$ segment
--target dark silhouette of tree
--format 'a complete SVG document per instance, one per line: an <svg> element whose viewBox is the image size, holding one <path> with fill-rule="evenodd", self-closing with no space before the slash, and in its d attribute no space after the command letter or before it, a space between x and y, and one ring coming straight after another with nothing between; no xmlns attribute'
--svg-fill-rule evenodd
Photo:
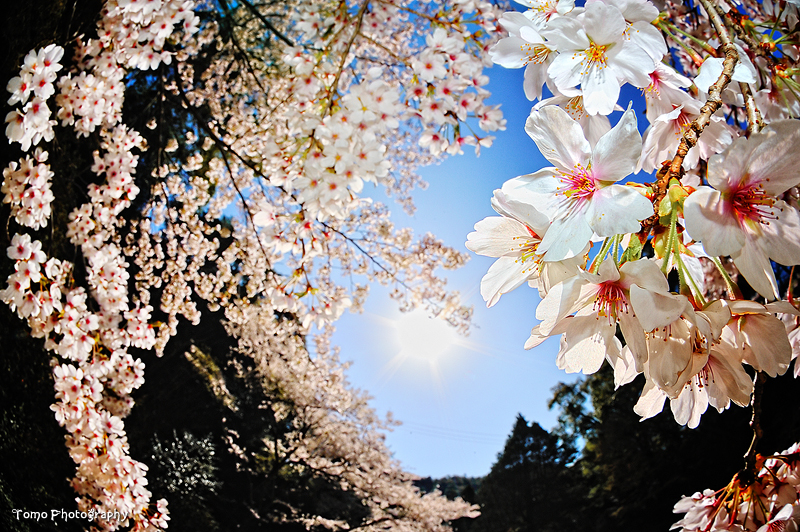
<svg viewBox="0 0 800 532"><path fill-rule="evenodd" d="M478 502L481 506L481 516L469 525L468 530L494 532L515 532L561 530L575 522L575 513L571 503L571 490L575 483L573 469L568 465L575 459L575 448L555 434L548 433L537 423L528 423L522 415L518 415L513 429L489 474L483 479L477 492Z"/></svg>

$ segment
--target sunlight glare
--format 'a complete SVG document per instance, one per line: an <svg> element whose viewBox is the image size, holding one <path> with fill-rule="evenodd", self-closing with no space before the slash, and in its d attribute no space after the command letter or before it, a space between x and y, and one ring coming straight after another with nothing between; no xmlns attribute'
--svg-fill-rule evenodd
<svg viewBox="0 0 800 532"><path fill-rule="evenodd" d="M400 316L396 325L398 340L403 355L430 360L435 360L448 351L457 339L457 332L443 320L428 317L424 311L416 310Z"/></svg>

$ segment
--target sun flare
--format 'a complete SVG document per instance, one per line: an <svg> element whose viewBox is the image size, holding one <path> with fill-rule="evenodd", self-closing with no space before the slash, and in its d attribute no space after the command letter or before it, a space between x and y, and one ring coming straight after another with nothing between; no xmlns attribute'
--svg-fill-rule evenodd
<svg viewBox="0 0 800 532"><path fill-rule="evenodd" d="M448 352L458 339L456 331L442 320L429 317L424 311L416 310L401 316L397 321L395 326L397 339L400 349L400 354L405 357L412 357L433 362L437 360Z"/></svg>

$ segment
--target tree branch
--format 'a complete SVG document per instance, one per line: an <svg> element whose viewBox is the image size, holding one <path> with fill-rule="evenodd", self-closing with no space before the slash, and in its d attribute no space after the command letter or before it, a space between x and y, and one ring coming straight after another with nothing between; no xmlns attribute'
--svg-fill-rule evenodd
<svg viewBox="0 0 800 532"><path fill-rule="evenodd" d="M709 89L709 96L707 102L701 109L699 116L692 122L682 138L675 156L670 164L670 169L666 176L666 181L664 185L664 191L670 178L675 177L680 178L682 174L682 164L690 149L696 145L700 135L711 120L711 116L722 106L721 94L731 81L734 69L739 59L738 54L729 31L710 0L698 0L707 12L712 25L719 36L722 43L719 50L723 56L723 70L719 78Z"/></svg>
<svg viewBox="0 0 800 532"><path fill-rule="evenodd" d="M752 403L752 415L750 425L753 431L753 436L749 448L744 456L745 460L745 467L740 476L745 480L755 478L757 465L756 461L757 455L756 448L758 443L763 435L763 430L760 425L761 407L761 402L766 379L766 374L761 371L757 371L754 381L754 389Z"/></svg>

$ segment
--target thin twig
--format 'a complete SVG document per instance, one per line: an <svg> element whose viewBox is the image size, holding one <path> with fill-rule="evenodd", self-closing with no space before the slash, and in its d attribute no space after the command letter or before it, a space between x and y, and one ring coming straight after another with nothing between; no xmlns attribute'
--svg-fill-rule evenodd
<svg viewBox="0 0 800 532"><path fill-rule="evenodd" d="M277 37L284 42L290 46L295 46L295 44L286 36L282 33L252 4L247 0L240 0L242 4L246 7Z"/></svg>
<svg viewBox="0 0 800 532"><path fill-rule="evenodd" d="M758 133L764 126L762 116L756 104L753 93L747 83L740 82L739 86L744 97L748 123L746 133L748 138L754 133Z"/></svg>
<svg viewBox="0 0 800 532"><path fill-rule="evenodd" d="M333 93L338 90L338 84L345 65L346 60L354 43L355 40L359 34L362 24L363 18L368 8L369 0L365 0L362 4L356 16L356 25L350 38L345 48L342 53L341 60L334 79L328 90L328 103L323 116L327 116L331 111L334 102Z"/></svg>
<svg viewBox="0 0 800 532"><path fill-rule="evenodd" d="M255 224L253 215L241 190L236 182L236 179L229 164L225 150L221 148L220 152L231 179L232 184L242 202L243 209L246 211L247 217L252 225L255 236L266 262L267 266L270 270L272 269L268 254L267 254L257 230L257 225Z"/></svg>
<svg viewBox="0 0 800 532"><path fill-rule="evenodd" d="M755 472L757 454L756 449L757 445L763 434L763 430L760 425L761 407L761 403L764 387L766 380L766 375L763 371L758 371L754 379L754 389L752 403L752 416L750 424L754 434L747 452L744 456L745 460L745 464L744 475L752 474L755 478Z"/></svg>
<svg viewBox="0 0 800 532"><path fill-rule="evenodd" d="M670 169L666 177L667 183L671 177L681 178L683 161L690 149L696 145L700 135L711 120L712 115L722 106L721 94L731 81L734 69L739 59L737 50L729 32L710 0L698 0L707 11L710 20L721 41L720 51L723 56L723 70L719 78L709 89L708 99L701 109L699 116L690 124L683 136L679 145L677 152L670 165Z"/></svg>

